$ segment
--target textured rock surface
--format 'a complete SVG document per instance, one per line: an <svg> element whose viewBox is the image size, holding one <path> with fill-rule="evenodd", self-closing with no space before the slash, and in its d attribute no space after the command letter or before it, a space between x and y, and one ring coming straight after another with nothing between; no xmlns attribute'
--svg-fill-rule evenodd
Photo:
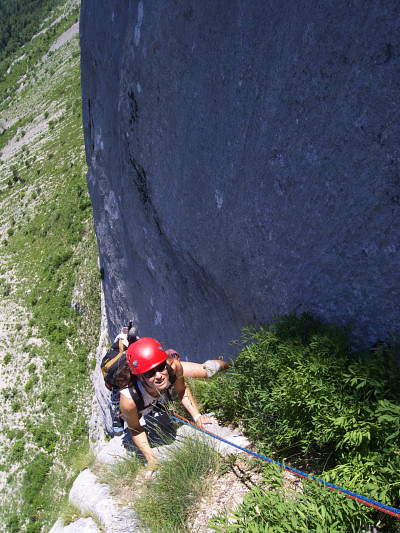
<svg viewBox="0 0 400 533"><path fill-rule="evenodd" d="M217 424L210 424L206 426L207 430L213 433L218 437L235 445L235 446L231 446L227 443L206 434L200 432L196 429L186 425L182 425L177 432L178 437L177 440L178 441L184 438L201 439L216 450L221 456L225 457L231 454L235 454L239 453L237 446L247 448L250 444L249 440L235 429L221 426ZM166 447L160 447L158 453L162 453L162 448L168 448Z"/></svg>
<svg viewBox="0 0 400 533"><path fill-rule="evenodd" d="M80 518L80 519L66 526L64 526L61 519L57 520L57 521L51 529L49 533L101 533L95 522L92 518Z"/></svg>
<svg viewBox="0 0 400 533"><path fill-rule="evenodd" d="M111 496L107 485L99 483L95 475L89 470L84 470L79 475L74 482L69 495L69 499L74 505L95 515L104 526L107 533L133 533L140 530L134 519L132 511L118 506Z"/></svg>
<svg viewBox="0 0 400 533"><path fill-rule="evenodd" d="M98 461L104 464L111 465L117 463L130 455L126 448L124 444L125 441L123 436L120 437L114 437L107 443L101 447L96 457Z"/></svg>
<svg viewBox="0 0 400 533"><path fill-rule="evenodd" d="M109 435L113 435L111 409L110 400L110 393L105 385L100 366L100 364L110 344L108 333L104 294L102 286L101 295L101 316L100 337L96 353L96 365L93 373L91 377L94 389L94 394L92 400L91 417L89 421L89 440L91 448L96 451L102 448L105 444L105 434L104 429Z"/></svg>
<svg viewBox="0 0 400 533"><path fill-rule="evenodd" d="M187 425L180 425L177 431L176 441L169 445L165 445L153 448L153 452L159 461L163 461L170 451L176 449L185 438L197 439L201 439L206 442L223 456L236 453L238 452L238 448L201 432ZM96 457L99 462L110 465L125 459L129 454L126 448L126 445L130 446L133 442L129 439L127 429L126 434L122 437L114 437L107 443L103 445L97 454ZM240 434L237 430L221 426L217 424L209 424L206 429L221 438L237 446L244 447L249 447L249 441L244 435Z"/></svg>
<svg viewBox="0 0 400 533"><path fill-rule="evenodd" d="M229 341L239 337L242 325L270 321L275 313L308 311L324 319L354 323L358 337L371 342L397 327L400 317L399 218L400 206L398 91L400 8L398 1L306 2L289 3L256 1L148 2L111 2L88 0L82 4L80 27L82 58L83 113L89 185L99 246L111 336L127 318L136 318L141 335L150 335L198 362L206 355L230 352Z"/></svg>
<svg viewBox="0 0 400 533"><path fill-rule="evenodd" d="M112 497L107 485L99 483L95 474L87 469L80 473L74 482L69 494L69 500L84 513L90 514L98 519L107 533L130 533L139 532L140 528L135 517L133 510L119 505ZM223 456L239 453L239 449L185 425L178 427L176 440L172 444L153 448L154 453L159 461L163 461L171 455L184 439L200 439L206 442ZM101 445L96 456L98 461L105 464L113 464L127 457L128 452L124 446L125 437L115 437L108 442ZM65 527L60 518L55 524L49 533L96 533L99 529L91 518L81 519ZM222 427L216 424L211 424L206 428L218 436L238 446L245 447L249 445L249 440L236 430Z"/></svg>

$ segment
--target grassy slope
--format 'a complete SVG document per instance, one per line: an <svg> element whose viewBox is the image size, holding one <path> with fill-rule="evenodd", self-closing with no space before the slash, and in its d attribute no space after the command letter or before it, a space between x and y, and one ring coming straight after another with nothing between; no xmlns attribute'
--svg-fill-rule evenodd
<svg viewBox="0 0 400 533"><path fill-rule="evenodd" d="M97 269L97 249L92 222L91 207L85 180L86 170L81 119L79 44L77 35L52 53L45 55L51 43L77 20L78 13L76 9L51 29L51 38L37 37L19 53L31 57L31 63L17 62L0 86L3 99L0 104L0 150L2 154L0 168L0 293L2 300L0 327L0 390L3 408L0 414L0 522L0 531L11 531L4 524L15 511L21 515L20 524L29 519L32 531L34 522L51 524L59 508L60 500L67 492L74 476L73 458L86 444L91 393L90 373L94 362L93 348L98 336L100 318L99 281ZM53 20L61 13L54 12Z"/></svg>

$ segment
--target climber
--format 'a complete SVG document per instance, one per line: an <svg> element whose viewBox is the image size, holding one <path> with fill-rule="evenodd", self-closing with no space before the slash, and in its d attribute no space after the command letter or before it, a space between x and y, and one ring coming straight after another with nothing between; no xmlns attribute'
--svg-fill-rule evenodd
<svg viewBox="0 0 400 533"><path fill-rule="evenodd" d="M127 327L122 327L120 334L116 336L113 344L104 357L101 364L102 373L107 387L111 392L110 402L111 406L112 428L115 436L121 436L124 432L124 419L121 413L119 402L121 388L125 388L131 379L131 376L125 353L126 348L135 342L139 339L138 331L131 320ZM231 364L222 360L208 360L202 364L187 362L181 362L184 378L206 378L211 377L221 370L226 370ZM165 351L168 358L175 359L180 362L179 354L173 348Z"/></svg>
<svg viewBox="0 0 400 533"><path fill-rule="evenodd" d="M128 325L129 326L122 327L121 330L120 334L117 335L114 340L113 344L114 344L121 339L123 343L126 348L133 342L134 342L139 338L138 334L138 330L137 327L133 326L133 322L131 320Z"/></svg>
<svg viewBox="0 0 400 533"><path fill-rule="evenodd" d="M208 360L201 364L181 361L183 369L183 376L186 378L209 378L215 375L219 371L228 369L231 363L221 360ZM125 347L127 347L140 338L138 334L138 329L136 326L132 326L132 321L130 321L127 327L123 327L120 334L114 339L114 343L121 339ZM168 349L166 351L167 355L180 361L180 357L176 350Z"/></svg>
<svg viewBox="0 0 400 533"><path fill-rule="evenodd" d="M123 327L122 326L121 331L115 338L113 342L113 344L114 344L120 340L122 340L123 343L126 348L130 345L129 344L127 338L128 331L128 327Z"/></svg>
<svg viewBox="0 0 400 533"><path fill-rule="evenodd" d="M157 460L151 448L145 428L150 424L154 423L163 429L168 417L162 405L171 400L171 390L175 390L182 404L191 416L197 426L201 428L216 421L215 419L201 415L190 391L185 383L183 368L181 362L174 358L169 356L162 346L155 339L144 337L129 345L126 356L129 369L129 383L125 378L124 389L121 381L120 398L120 409L127 424L134 443L142 453L147 461L146 479L149 479L157 463ZM141 425L139 419L143 417L145 424Z"/></svg>

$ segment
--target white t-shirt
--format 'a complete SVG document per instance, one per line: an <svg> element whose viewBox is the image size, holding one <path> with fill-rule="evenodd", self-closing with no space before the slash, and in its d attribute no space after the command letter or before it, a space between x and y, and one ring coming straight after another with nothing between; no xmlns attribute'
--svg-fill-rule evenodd
<svg viewBox="0 0 400 533"><path fill-rule="evenodd" d="M146 390L140 381L138 379L137 383L137 387L140 393L143 397L144 403L144 408L138 412L142 415L149 414L153 409L156 403L164 403L168 402L168 398L167 391L171 391L170 390L172 386L168 380L169 386L161 392L160 392L158 396L156 397L151 396ZM129 399L131 399L131 396L129 392L129 388L126 388L119 391L124 396Z"/></svg>

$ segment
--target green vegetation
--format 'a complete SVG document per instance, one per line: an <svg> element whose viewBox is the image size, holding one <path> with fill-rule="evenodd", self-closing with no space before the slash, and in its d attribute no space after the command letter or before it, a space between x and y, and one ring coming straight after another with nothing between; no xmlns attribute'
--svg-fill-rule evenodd
<svg viewBox="0 0 400 533"><path fill-rule="evenodd" d="M347 498L343 495L334 493L330 489L318 487L314 484L305 482L300 489L286 485L281 469L275 466L271 466L265 471L264 488L258 487L254 488L245 499L242 505L231 514L231 523L227 523L226 517L220 514L211 521L210 529L219 533L228 533L239 532L254 533L299 532L332 533L336 532L353 533L364 531L363 524L368 522L368 515L367 508Z"/></svg>
<svg viewBox="0 0 400 533"><path fill-rule="evenodd" d="M150 533L169 531L167 532L189 531L188 521L194 505L209 491L211 476L217 471L221 461L219 454L201 439L186 436L166 451L167 456L159 465L151 480L145 482L143 461L136 455L132 454L122 461L110 466L98 465L99 472L96 472L100 482L108 484L112 493L120 503L133 506L142 527ZM161 432L158 437L159 445L170 443L170 439Z"/></svg>
<svg viewBox="0 0 400 533"><path fill-rule="evenodd" d="M7 531L10 533L20 533L20 520L17 514L13 512L8 518L6 522Z"/></svg>
<svg viewBox="0 0 400 533"><path fill-rule="evenodd" d="M94 462L87 454L91 388L90 375L94 360L93 344L98 337L100 316L99 279L105 273L97 271L97 247L93 230L91 206L85 180L86 166L83 147L78 38L74 38L55 52L49 50L59 36L78 19L79 4L55 0L0 0L0 244L0 294L2 298L1 370L4 380L1 391L2 403L0 441L2 448L0 503L0 532L48 532L77 473ZM308 315L283 317L270 327L245 330L245 346L231 371L210 380L196 382L196 392L205 410L216 412L219 419L242 426L257 445L258 451L346 488L399 507L400 431L399 347L380 346L373 354L352 351L346 329L319 322ZM213 520L214 531L254 532L361 531L380 520L380 532L399 532L398 522L314 483L304 482L289 487L281 471L270 465L263 466L264 482L252 490L235 513L233 522L221 515ZM144 527L152 531L185 531L193 504L204 495L211 472L228 470L232 463L221 465L218 456L202 442L188 439L161 465L154 479L144 485L136 506ZM138 492L135 477L142 474L143 465L136 457L115 466L103 475L114 491ZM77 517L77 510L67 507L64 516ZM43 26L42 21L53 10Z"/></svg>
<svg viewBox="0 0 400 533"><path fill-rule="evenodd" d="M124 492L124 497L121 501L121 503L130 504L134 498L135 492L137 492L136 476L140 474L143 470L144 466L143 460L133 453L122 460L108 466L100 463L96 463L93 469L98 477L99 482L108 484L112 493L117 494Z"/></svg>
<svg viewBox="0 0 400 533"><path fill-rule="evenodd" d="M70 0L66 2L61 0L31 0L24 2L17 0L1 0L0 5L0 38L2 42L0 49L0 102L0 111L14 98L16 90L21 90L27 81L33 83L37 82L43 66L47 78L53 78L57 68L51 66L47 67L42 64L46 53L51 54L50 47L61 34L79 19L79 3ZM19 139L25 135L24 127L33 121L35 115L29 113L8 128L0 122L0 150L20 129ZM44 13L49 13L52 8L51 13L44 24ZM60 20L56 20L61 11L66 15ZM39 29L41 30L34 39L29 40ZM25 24L25 30L19 30ZM18 9L18 4L22 5Z"/></svg>
<svg viewBox="0 0 400 533"><path fill-rule="evenodd" d="M245 329L245 346L230 372L211 381L199 390L205 409L215 411L219 417L227 422L240 423L256 443L260 452L357 493L396 507L400 504L398 474L400 466L400 388L399 347L383 345L371 353L353 351L348 340L348 330L321 322L304 313L299 317L293 316L281 317L271 328ZM282 478L269 465L265 469L265 482L274 491L254 490L236 514L237 522L229 526L225 517L218 518L219 531L361 531L361 524L381 522L381 531L398 531L398 523L393 519L316 485L304 481L300 494L282 496Z"/></svg>
<svg viewBox="0 0 400 533"><path fill-rule="evenodd" d="M88 512L83 512L78 508L68 501L63 507L61 511L61 516L63 524L66 526L82 518L86 518L88 517L92 518L101 532L105 532L104 528L96 516Z"/></svg>
<svg viewBox="0 0 400 533"><path fill-rule="evenodd" d="M22 495L24 499L24 503L29 512L33 508L37 509L43 506L44 498L41 493L41 490L51 466L52 462L48 456L41 454L36 457L28 466L24 474L22 488Z"/></svg>
<svg viewBox="0 0 400 533"><path fill-rule="evenodd" d="M31 39L39 30L42 26L45 19L54 7L63 3L61 0L0 0L0 61L12 54Z"/></svg>
<svg viewBox="0 0 400 533"><path fill-rule="evenodd" d="M58 516L60 505L79 470L74 458L87 448L92 388L90 380L100 322L99 276L97 266L97 244L94 236L91 205L85 181L86 167L82 132L79 51L78 35L53 52L47 53L52 43L78 19L79 2L26 2L27 9L34 4L56 8L46 23L50 29L23 45L12 58L5 55L0 67L0 151L0 178L1 232L0 287L3 328L0 343L4 354L0 362L2 375L8 377L1 391L2 404L0 440L2 444L4 468L8 473L7 481L0 485L0 531L48 531ZM1 2L0 8L7 4L12 8L21 2ZM25 56L16 62L6 71L16 57ZM47 128L51 120L53 128Z"/></svg>
<svg viewBox="0 0 400 533"><path fill-rule="evenodd" d="M162 463L156 474L155 480L147 484L139 498L135 503L135 509L139 514L139 518L143 526L150 532L171 531L188 531L188 518L193 507L207 492L209 485L206 481L209 476L217 470L219 462L219 455L207 443L197 439L186 437L180 446L172 450L170 457Z"/></svg>

